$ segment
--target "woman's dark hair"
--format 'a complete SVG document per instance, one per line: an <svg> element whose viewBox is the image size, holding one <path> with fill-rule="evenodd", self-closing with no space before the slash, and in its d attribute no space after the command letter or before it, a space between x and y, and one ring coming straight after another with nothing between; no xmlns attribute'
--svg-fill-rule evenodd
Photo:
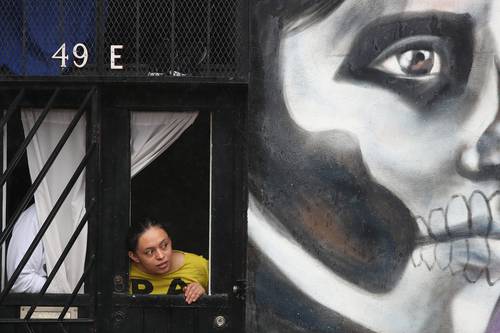
<svg viewBox="0 0 500 333"><path fill-rule="evenodd" d="M147 217L137 222L133 222L129 228L127 236L127 246L128 250L134 252L137 247L139 238L144 232L153 227L157 227L162 229L168 234L167 228L167 224L157 222L153 219Z"/></svg>

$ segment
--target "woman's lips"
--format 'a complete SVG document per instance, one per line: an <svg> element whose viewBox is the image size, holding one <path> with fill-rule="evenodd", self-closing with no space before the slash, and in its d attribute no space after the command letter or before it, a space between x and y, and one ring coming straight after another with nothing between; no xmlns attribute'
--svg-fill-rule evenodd
<svg viewBox="0 0 500 333"><path fill-rule="evenodd" d="M164 269L167 268L169 263L168 262L164 262L155 266L160 269Z"/></svg>

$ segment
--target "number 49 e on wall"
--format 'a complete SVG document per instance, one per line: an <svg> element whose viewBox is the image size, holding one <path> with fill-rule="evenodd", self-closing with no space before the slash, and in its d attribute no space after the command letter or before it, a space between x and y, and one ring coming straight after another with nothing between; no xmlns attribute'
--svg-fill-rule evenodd
<svg viewBox="0 0 500 333"><path fill-rule="evenodd" d="M73 60L73 64L78 68L83 68L87 64L88 58L88 50L86 46L82 43L78 43L72 48ZM110 69L123 69L123 65L117 64L117 60L121 58L121 54L118 54L118 50L123 49L123 45L110 45ZM51 58L60 60L61 64L60 65L61 68L66 68L66 62L68 61L69 57L66 52L66 43L63 43L57 51L53 54Z"/></svg>

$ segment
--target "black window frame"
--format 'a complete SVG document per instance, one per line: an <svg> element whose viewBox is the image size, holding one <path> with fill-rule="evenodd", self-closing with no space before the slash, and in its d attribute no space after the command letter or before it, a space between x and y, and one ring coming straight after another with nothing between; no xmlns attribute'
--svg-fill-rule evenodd
<svg viewBox="0 0 500 333"><path fill-rule="evenodd" d="M125 254L117 259L113 247L125 243L130 214L130 111L142 110L164 112L194 111L211 113L212 162L211 253L211 294L191 307L199 312L203 309L212 309L214 317L221 315L231 319L226 324L233 330L242 331L244 320L244 284L246 272L246 179L244 139L244 119L246 107L246 85L146 84L145 85L125 86L118 85L105 87L100 97L103 107L101 114L101 147L102 197L100 201L102 209L102 218L110 227L100 233L102 252L102 278L100 282L103 286L112 285L111 289L103 289L103 310L115 323L109 328L109 321L100 322L108 330L117 328L131 332L137 330L136 326L128 324L139 322L131 319L142 309L144 314L149 309L166 306L170 311L187 307L182 296L128 296L128 277L129 261ZM105 96L114 96L110 101Z"/></svg>
<svg viewBox="0 0 500 333"><path fill-rule="evenodd" d="M67 294L11 293L7 294L2 290L1 296L5 296L0 302L0 327L3 332L17 332L16 327L21 325L28 331L52 330L57 326L62 332L69 328L83 331L87 328L95 325L96 303L95 290L96 252L92 242L88 242L85 258L85 271L80 281L85 284L85 293L78 295L78 287L71 293ZM89 230L95 229L98 218L97 200L98 188L98 179L90 179L98 174L89 170L96 170L99 159L98 154L98 137L94 134L97 123L95 116L97 112L97 86L93 84L63 84L40 82L24 83L20 82L0 83L0 107L4 110L12 110L10 119L18 115L22 108L52 109L80 109L83 111L76 112L74 120L86 117L87 124L86 147L88 158L86 158L86 207L87 213L81 222L86 224ZM63 314L71 307L78 307L78 318L67 320L62 318L45 320L31 318L27 320L20 318L20 306L44 307L48 306L64 308ZM20 206L16 206L13 215L27 207L26 198L32 200L24 194L25 198L21 202ZM8 186L10 176L16 176L11 174L5 178ZM8 116L3 115L2 124L6 120ZM22 147L15 147L15 150L23 151ZM2 150L4 144L10 144L2 141Z"/></svg>

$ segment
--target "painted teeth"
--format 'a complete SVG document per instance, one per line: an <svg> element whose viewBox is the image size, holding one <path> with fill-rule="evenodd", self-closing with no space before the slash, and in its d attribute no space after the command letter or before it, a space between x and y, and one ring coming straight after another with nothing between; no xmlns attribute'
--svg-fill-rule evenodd
<svg viewBox="0 0 500 333"><path fill-rule="evenodd" d="M421 265L423 263L424 259L423 252L424 252L422 247L417 247L412 253L412 260L413 264L417 267ZM421 235L424 236L428 236L429 234L429 229L425 222L423 218L419 217L415 217L417 218L415 219ZM426 266L429 268L428 264L426 262Z"/></svg>
<svg viewBox="0 0 500 333"><path fill-rule="evenodd" d="M430 271L434 266L436 262L436 260L434 254L434 247L432 246L427 245L425 246L420 247L420 257L422 261L426 266Z"/></svg>
<svg viewBox="0 0 500 333"><path fill-rule="evenodd" d="M463 225L464 221L469 223L469 210L467 205L467 201L464 196L457 196L452 197L446 208L446 222L449 228L453 229L456 225ZM465 263L463 258L467 258L467 241L464 239L459 239L451 242L451 261L449 265L452 274L456 274L462 271Z"/></svg>
<svg viewBox="0 0 500 333"><path fill-rule="evenodd" d="M446 230L446 226L445 213L442 209L435 209L430 212L429 219L430 229L433 235L448 234L448 230ZM450 265L451 259L451 244L449 243L437 242L434 247L434 251L433 256L435 257L436 263L441 269L445 269Z"/></svg>
<svg viewBox="0 0 500 333"><path fill-rule="evenodd" d="M434 266L435 261L434 254L432 250L432 246L421 246L419 249L419 254L420 258L425 265L428 269L432 269ZM417 218L418 229L419 227L421 233L425 235L428 235L430 230L429 227L423 218L419 218L418 220Z"/></svg>
<svg viewBox="0 0 500 333"><path fill-rule="evenodd" d="M500 225L500 192L496 191L490 198L489 201L489 205L491 208L491 213L492 219L494 224L499 225Z"/></svg>
<svg viewBox="0 0 500 333"><path fill-rule="evenodd" d="M490 258L487 269L489 274L488 278L490 283L494 283L500 280L500 264L499 266L500 260L500 241L498 240L486 240L490 248Z"/></svg>
<svg viewBox="0 0 500 333"><path fill-rule="evenodd" d="M429 235L429 227L425 221L422 217L419 216L415 218L415 220L419 229L420 234L425 237Z"/></svg>
<svg viewBox="0 0 500 333"><path fill-rule="evenodd" d="M444 210L440 208L430 211L427 221L418 215L415 220L420 230L421 237L432 239L432 246L425 242L416 248L412 255L412 261L415 267L423 264L430 270L436 265L442 270L449 270L453 275L460 274L469 282L476 282L484 274L491 285L500 280L500 191L496 192L489 198L480 191L474 191L468 199L462 195L454 195Z"/></svg>
<svg viewBox="0 0 500 333"><path fill-rule="evenodd" d="M436 235L443 234L447 232L446 228L446 224L445 217L443 209L435 209L430 212L429 217L429 226L432 233L432 234Z"/></svg>
<svg viewBox="0 0 500 333"><path fill-rule="evenodd" d="M482 237L476 237L467 239L467 252L466 263L464 269L464 275L466 279L470 282L474 282L478 281L481 276L484 272L485 268L490 264L490 251L488 247L487 240Z"/></svg>
<svg viewBox="0 0 500 333"><path fill-rule="evenodd" d="M472 234L481 236L486 237L492 220L491 212L488 204L487 199L481 192L475 191L470 198L469 203L470 201L471 227Z"/></svg>
<svg viewBox="0 0 500 333"><path fill-rule="evenodd" d="M449 242L440 242L435 244L434 253L436 260L436 265L443 270L449 267L451 263L453 250L452 252L452 244Z"/></svg>
<svg viewBox="0 0 500 333"><path fill-rule="evenodd" d="M490 260L488 267L489 277L490 283L494 283L500 279L500 240L491 239L486 241L490 248L491 255ZM489 205L491 209L492 224L491 227L491 233L496 233L500 228L500 192L496 192L489 200Z"/></svg>
<svg viewBox="0 0 500 333"><path fill-rule="evenodd" d="M465 222L470 223L469 209L467 203L466 197L459 195L455 195L448 204L445 212L446 218L446 222L449 228L452 228Z"/></svg>
<svg viewBox="0 0 500 333"><path fill-rule="evenodd" d="M467 280L474 282L478 280L484 271L484 270L490 263L490 251L487 238L491 225L492 219L488 200L482 192L474 191L469 199L469 203L471 219L470 232L477 237L467 239L468 245L467 261L464 270L464 274Z"/></svg>

